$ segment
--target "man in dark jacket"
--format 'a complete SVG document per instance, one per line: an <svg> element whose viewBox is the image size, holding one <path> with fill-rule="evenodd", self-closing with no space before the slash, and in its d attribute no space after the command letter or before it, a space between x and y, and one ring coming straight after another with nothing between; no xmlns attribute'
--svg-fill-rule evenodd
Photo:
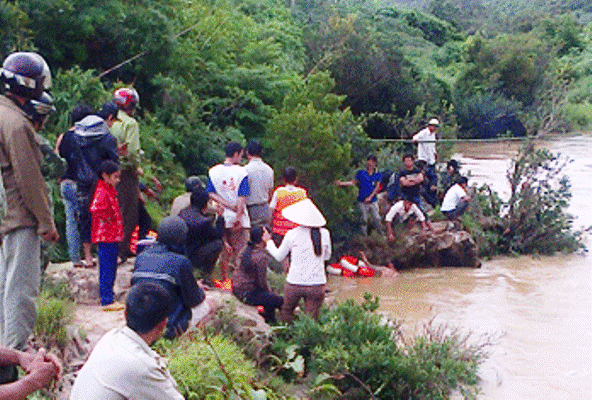
<svg viewBox="0 0 592 400"><path fill-rule="evenodd" d="M111 106L105 105L101 111L101 115L89 115L75 124L74 129L66 132L63 137L58 149L60 155L67 160L68 165L72 167L77 186L78 206L78 218L80 238L84 248L85 262L88 267L93 265L91 249L91 216L88 209L90 202L99 173L101 163L107 160L118 161L117 139L109 132L109 125L113 123L118 109L113 105L111 113L107 112Z"/></svg>
<svg viewBox="0 0 592 400"><path fill-rule="evenodd" d="M187 329L192 318L192 309L205 301L205 293L197 284L192 274L191 263L187 257L183 255L183 248L187 235L187 225L180 217L165 217L161 222L158 228L158 241L151 247L141 253L136 259L134 272L132 278L132 285L144 282L157 283L166 289L173 300L172 310L168 317L167 327L164 337L171 339L181 334Z"/></svg>
<svg viewBox="0 0 592 400"><path fill-rule="evenodd" d="M211 218L206 215L206 212L209 196L207 192L200 187L192 192L190 199L190 206L184 209L179 213L179 217L187 223L188 229L186 248L186 253L194 268L199 269L202 273L204 280L204 284L211 286L210 280L212 271L223 247L223 239L225 224L224 219L220 214L216 219L214 228Z"/></svg>

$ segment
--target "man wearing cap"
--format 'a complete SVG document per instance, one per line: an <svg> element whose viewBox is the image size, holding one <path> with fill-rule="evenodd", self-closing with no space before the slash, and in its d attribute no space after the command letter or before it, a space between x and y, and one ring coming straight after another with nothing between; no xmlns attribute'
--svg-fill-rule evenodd
<svg viewBox="0 0 592 400"><path fill-rule="evenodd" d="M192 272L192 265L190 261L184 254L184 245L187 237L188 227L181 217L165 217L158 226L158 241L151 247L139 254L135 262L135 268L131 281L132 285L144 282L157 283L166 289L172 299L172 307L168 317L167 327L164 337L171 339L181 334L187 329L192 318L192 309L203 303L206 307L204 292L197 284Z"/></svg>
<svg viewBox="0 0 592 400"><path fill-rule="evenodd" d="M438 119L433 118L428 121L428 126L417 133L412 138L413 142L418 144L417 160L424 160L429 168L433 169L437 160L437 152L436 147L437 133L440 124Z"/></svg>
<svg viewBox="0 0 592 400"><path fill-rule="evenodd" d="M442 202L441 209L442 213L450 220L458 220L465 212L472 198L466 192L468 181L467 177L461 176L458 183L452 186L446 193Z"/></svg>
<svg viewBox="0 0 592 400"><path fill-rule="evenodd" d="M459 182L461 177L460 172L460 167L458 161L452 159L447 162L447 166L446 171L441 172L438 182L438 192L439 200L442 201L446 193L451 187Z"/></svg>
<svg viewBox="0 0 592 400"><path fill-rule="evenodd" d="M0 344L5 347L16 349L24 349L35 322L36 314L36 300L40 283L40 238L49 241L57 241L59 237L52 215L49 193L41 171L42 156L33 126L23 108L31 99L39 100L43 92L51 86L51 75L45 60L36 53L20 52L11 54L5 59L0 72L0 80L5 94L0 96L0 161L2 180L5 191L5 202L6 212L0 225L0 233L2 240L0 255ZM3 365L0 369L0 383L13 382L18 376L15 365Z"/></svg>

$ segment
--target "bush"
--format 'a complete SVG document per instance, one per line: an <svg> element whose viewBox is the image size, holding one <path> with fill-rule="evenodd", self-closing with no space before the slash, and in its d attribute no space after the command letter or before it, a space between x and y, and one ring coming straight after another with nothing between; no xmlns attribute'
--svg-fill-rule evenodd
<svg viewBox="0 0 592 400"><path fill-rule="evenodd" d="M566 212L571 194L569 180L561 171L570 161L563 157L553 155L546 149L534 150L532 145L526 144L520 151L507 175L511 190L510 199L505 203L489 187L484 186L476 190L476 198L467 215L463 216L463 222L479 244L480 255L487 256L499 253L504 254L512 253L521 254L552 254L558 252L572 252L584 247L581 238L581 233L572 230L573 217Z"/></svg>
<svg viewBox="0 0 592 400"><path fill-rule="evenodd" d="M67 331L67 325L71 323L74 312L74 308L73 303L62 298L50 297L58 292L52 291L42 292L42 294L37 301L37 317L33 333L36 338L44 347L49 349L57 347L60 351L64 350L69 341L69 337ZM59 290L63 296L63 291Z"/></svg>
<svg viewBox="0 0 592 400"><path fill-rule="evenodd" d="M448 398L452 390L461 389L469 396L477 391L477 367L484 355L482 350L485 344L469 344L468 335L461 335L459 331L429 326L424 334L408 344L403 340L398 323L374 312L378 306L378 299L366 294L364 303L356 304L350 299L331 310L323 309L317 322L305 315L296 320L294 324L278 332L278 337L272 348L279 360L287 360L278 364L281 373L288 379L294 378L299 357L304 361L310 382L330 382L342 393L368 398L389 399L402 398L441 399Z"/></svg>
<svg viewBox="0 0 592 400"><path fill-rule="evenodd" d="M254 389L252 385L256 375L256 370L252 362L246 359L237 345L231 340L223 336L206 337L202 340L186 337L174 342L168 342L161 340L158 345L160 349L169 359L168 367L178 384L181 392L186 399L208 399L251 398Z"/></svg>

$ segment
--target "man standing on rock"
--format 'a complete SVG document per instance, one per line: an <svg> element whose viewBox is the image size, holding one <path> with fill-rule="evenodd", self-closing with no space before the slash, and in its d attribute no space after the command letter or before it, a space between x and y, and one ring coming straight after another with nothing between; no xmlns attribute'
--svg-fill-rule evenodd
<svg viewBox="0 0 592 400"><path fill-rule="evenodd" d="M435 165L438 160L436 145L437 135L440 124L439 119L433 118L428 121L428 126L417 133L412 137L413 143L418 143L417 160L424 160L427 164L428 169L435 173Z"/></svg>
<svg viewBox="0 0 592 400"><path fill-rule="evenodd" d="M246 200L250 194L248 175L246 169L240 165L243 155L242 146L236 142L230 142L225 147L225 161L209 169L209 178L206 190L209 194L210 198L222 205L224 209L223 215L226 227L224 239L229 246L225 246L220 261L221 271L223 280L228 279L228 266L233 263L240 252L247 244L250 226L250 222L246 210Z"/></svg>
<svg viewBox="0 0 592 400"><path fill-rule="evenodd" d="M359 192L357 200L361 213L362 231L364 235L368 235L368 221L370 221L374 229L380 233L382 230L377 199L377 195L381 188L382 174L377 171L377 158L373 155L368 155L366 163L366 169L358 170L354 179L350 181L338 181L334 183L338 186L352 186L357 185Z"/></svg>
<svg viewBox="0 0 592 400"><path fill-rule="evenodd" d="M129 88L122 88L114 91L113 101L119 108L116 121L111 128L111 133L117 138L120 157L121 181L118 187L118 198L124 223L124 238L119 247L119 253L122 260L126 260L130 255L130 243L132 234L138 222L139 182L139 165L141 152L139 126L137 121L132 117L139 102L139 96L136 90Z"/></svg>
<svg viewBox="0 0 592 400"><path fill-rule="evenodd" d="M4 61L0 74L0 81L4 87L6 95L0 96L0 163L6 199L6 213L0 225L0 234L2 234L2 246L0 252L0 339L3 346L15 349L23 349L33 328L36 317L36 299L39 289L41 272L40 265L40 238L49 241L57 241L59 236L53 220L48 190L42 175L41 166L42 156L35 134L34 128L22 108L30 101L39 99L44 90L51 86L51 74L45 61L39 54L28 52L17 52L9 55ZM0 367L0 383L12 382L17 379L16 367L12 365Z"/></svg>
<svg viewBox="0 0 592 400"><path fill-rule="evenodd" d="M270 229L271 225L271 212L268 204L273 193L274 185L274 172L272 168L262 160L263 149L260 142L256 140L251 140L246 147L246 155L249 161L245 166L248 176L250 190L250 194L247 199L247 209L252 227L259 226L264 226Z"/></svg>

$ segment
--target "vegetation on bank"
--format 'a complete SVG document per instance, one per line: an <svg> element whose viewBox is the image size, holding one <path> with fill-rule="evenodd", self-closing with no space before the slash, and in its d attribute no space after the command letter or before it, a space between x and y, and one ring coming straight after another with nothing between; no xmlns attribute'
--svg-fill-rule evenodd
<svg viewBox="0 0 592 400"><path fill-rule="evenodd" d="M265 158L279 173L288 163L296 166L310 194L328 217L331 230L338 241L355 231L354 192L336 190L330 183L337 177L350 176L368 152L379 152L383 166L395 167L405 145L389 148L371 143L368 138L407 138L434 115L441 119L444 138L501 136L523 125L527 134L588 128L590 124L592 60L590 8L581 2L559 3L547 0L518 4L509 0L484 0L467 3L459 0L432 0L423 9L397 5L396 1L378 3L364 0L333 1L227 0L92 1L70 0L51 2L42 0L12 1L0 0L0 56L15 50L37 50L49 61L54 77L53 95L58 112L50 118L45 134L52 140L70 126L68 112L82 100L96 107L109 99L114 88L134 84L141 96L140 122L145 184L156 176L164 185L158 204L150 201L146 205L157 222L182 188L185 174L206 175L208 167L222 160L222 145L232 138L243 143L252 137L262 140L267 151ZM541 252L536 246L507 244L501 244L497 252ZM63 233L64 219L56 183L52 183L58 224ZM65 259L64 240L52 253L52 259ZM522 240L517 232L508 241ZM442 146L442 155L451 150Z"/></svg>
<svg viewBox="0 0 592 400"><path fill-rule="evenodd" d="M367 294L360 305L351 300L330 308L324 308L317 322L302 313L291 326L278 325L267 333L249 334L244 321L235 312L234 303L227 303L203 329L190 331L174 341L160 339L152 348L168 359L168 367L176 380L183 395L188 399L291 399L300 398L323 399L448 399L452 393L460 394L467 399L475 398L479 390L478 367L487 355L486 350L494 340L490 337L475 337L458 329L429 322L417 337L408 337L402 334L399 322L377 313L378 299ZM71 303L66 299L51 296L60 296L59 284L47 284L45 292L48 296L41 296L39 302L41 308L35 331L34 345L45 347L58 354L65 362L65 373L74 372L66 359L73 351L66 346L76 346L71 339L72 331L65 328L71 319ZM48 304L58 304L70 312L54 314L51 321L45 319ZM56 398L59 388L35 394L37 399Z"/></svg>

